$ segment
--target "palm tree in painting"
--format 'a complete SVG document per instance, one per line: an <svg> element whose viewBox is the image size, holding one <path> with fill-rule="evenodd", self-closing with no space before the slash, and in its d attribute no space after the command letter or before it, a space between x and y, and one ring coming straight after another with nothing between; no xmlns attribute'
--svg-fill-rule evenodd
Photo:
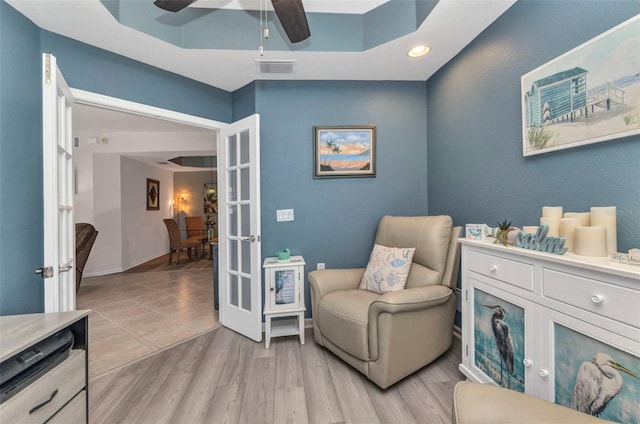
<svg viewBox="0 0 640 424"><path fill-rule="evenodd" d="M328 166L329 159L331 158L331 154L333 151L335 145L335 141L332 139L325 141L326 147L328 152L323 162L323 165Z"/></svg>
<svg viewBox="0 0 640 424"><path fill-rule="evenodd" d="M332 153L336 154L340 154L342 151L342 146L334 142L334 144L331 150ZM329 164L327 165L331 166L332 157L330 161L329 159Z"/></svg>

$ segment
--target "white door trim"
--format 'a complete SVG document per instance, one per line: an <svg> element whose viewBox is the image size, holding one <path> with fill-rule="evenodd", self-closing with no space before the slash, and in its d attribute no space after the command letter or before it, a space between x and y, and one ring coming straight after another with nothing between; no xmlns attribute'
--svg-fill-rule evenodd
<svg viewBox="0 0 640 424"><path fill-rule="evenodd" d="M71 89L76 104L83 104L148 117L160 119L164 120L218 131L228 126L229 124L222 122L199 117L161 108L95 93L73 88Z"/></svg>

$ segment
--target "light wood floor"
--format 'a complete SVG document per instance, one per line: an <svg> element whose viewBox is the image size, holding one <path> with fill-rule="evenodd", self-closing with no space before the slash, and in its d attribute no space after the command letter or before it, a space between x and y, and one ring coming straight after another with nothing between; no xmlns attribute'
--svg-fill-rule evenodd
<svg viewBox="0 0 640 424"><path fill-rule="evenodd" d="M453 389L456 382L465 378L458 370L461 350L459 339L455 338L452 348L433 363L388 389L383 391L329 352L314 343L310 329L306 330L306 345L300 345L298 337L273 338L270 349L222 327L89 382L90 423L94 424L109 423L170 423L174 424L225 423L449 423Z"/></svg>

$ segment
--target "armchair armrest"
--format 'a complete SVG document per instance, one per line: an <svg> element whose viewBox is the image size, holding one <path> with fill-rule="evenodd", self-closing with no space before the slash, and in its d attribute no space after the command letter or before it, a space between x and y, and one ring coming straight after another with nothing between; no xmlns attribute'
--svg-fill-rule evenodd
<svg viewBox="0 0 640 424"><path fill-rule="evenodd" d="M465 381L455 384L452 414L452 421L456 424L512 423L545 423L550 424L571 423L592 424L609 422L557 404L522 393L489 384L481 384Z"/></svg>
<svg viewBox="0 0 640 424"><path fill-rule="evenodd" d="M379 314L384 312L395 313L424 309L445 303L453 293L451 289L445 286L439 285L430 285L402 290L394 292L389 292L381 296L372 303L369 309L369 323L374 322Z"/></svg>
<svg viewBox="0 0 640 424"><path fill-rule="evenodd" d="M310 285L312 289L312 293L317 296L316 301L318 301L328 294L335 291L357 289L365 270L364 268L354 268L352 269L335 269L319 270L313 271L308 274Z"/></svg>

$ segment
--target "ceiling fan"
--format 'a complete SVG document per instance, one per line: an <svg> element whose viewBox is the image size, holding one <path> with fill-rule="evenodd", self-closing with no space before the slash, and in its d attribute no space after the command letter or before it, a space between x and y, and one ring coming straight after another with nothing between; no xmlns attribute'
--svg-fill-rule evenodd
<svg viewBox="0 0 640 424"><path fill-rule="evenodd" d="M271 0L273 7L278 18L289 39L293 44L304 40L310 37L310 32L303 5L301 0ZM172 12L178 12L197 0L155 0L154 3L159 8Z"/></svg>

